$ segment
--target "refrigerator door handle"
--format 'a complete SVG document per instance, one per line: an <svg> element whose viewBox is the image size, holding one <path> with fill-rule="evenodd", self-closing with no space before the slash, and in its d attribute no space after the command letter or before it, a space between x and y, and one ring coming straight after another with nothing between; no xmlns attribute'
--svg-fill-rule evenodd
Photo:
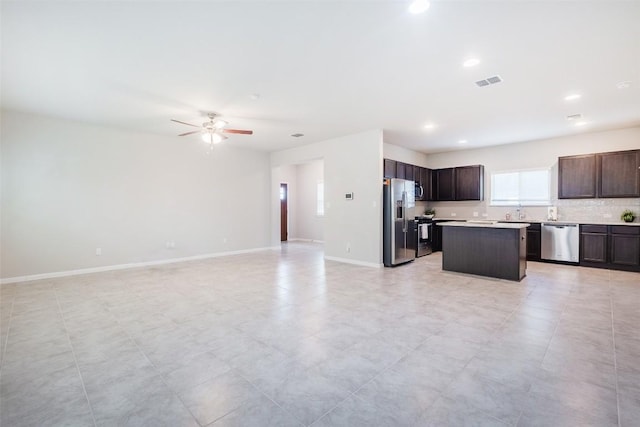
<svg viewBox="0 0 640 427"><path fill-rule="evenodd" d="M420 185L420 196L418 197L423 198L424 194L424 189L422 185Z"/></svg>
<svg viewBox="0 0 640 427"><path fill-rule="evenodd" d="M406 191L402 191L402 200L403 220L403 230L402 230L405 234L407 231L407 224L408 226L407 219L406 211L407 205L407 195Z"/></svg>

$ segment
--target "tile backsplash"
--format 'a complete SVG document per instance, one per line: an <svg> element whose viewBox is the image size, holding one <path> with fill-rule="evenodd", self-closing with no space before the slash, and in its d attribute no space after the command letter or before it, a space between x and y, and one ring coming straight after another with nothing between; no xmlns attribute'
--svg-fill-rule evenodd
<svg viewBox="0 0 640 427"><path fill-rule="evenodd" d="M636 222L640 221L640 198L610 198L606 199L556 199L551 203L558 208L558 221L595 222L622 222L620 216L625 209L629 209L636 213ZM453 217L463 219L472 218L505 219L508 212L513 220L517 219L518 212L515 207L492 206L486 201L452 202L432 202L418 206L418 213L422 213L427 206L436 208L436 217L443 218ZM525 220L547 220L547 207L523 206L520 211Z"/></svg>

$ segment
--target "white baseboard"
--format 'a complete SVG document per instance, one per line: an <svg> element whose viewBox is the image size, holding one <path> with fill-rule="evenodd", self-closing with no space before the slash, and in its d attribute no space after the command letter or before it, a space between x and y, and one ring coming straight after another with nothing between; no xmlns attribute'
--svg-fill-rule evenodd
<svg viewBox="0 0 640 427"><path fill-rule="evenodd" d="M288 241L296 241L305 242L320 243L324 243L324 241L323 240L319 240L302 238L289 238Z"/></svg>
<svg viewBox="0 0 640 427"><path fill-rule="evenodd" d="M65 271L13 277L0 279L0 285L7 284L53 278L71 276L94 273L134 268L167 264L189 261L228 256L255 252L267 250L280 250L280 246L272 246L270 247L264 247L233 251L204 254L186 257L142 262L113 265Z"/></svg>
<svg viewBox="0 0 640 427"><path fill-rule="evenodd" d="M360 261L344 258L329 256L325 256L324 259L327 260L345 263L357 265L361 266L377 268L381 268L383 266L382 264Z"/></svg>

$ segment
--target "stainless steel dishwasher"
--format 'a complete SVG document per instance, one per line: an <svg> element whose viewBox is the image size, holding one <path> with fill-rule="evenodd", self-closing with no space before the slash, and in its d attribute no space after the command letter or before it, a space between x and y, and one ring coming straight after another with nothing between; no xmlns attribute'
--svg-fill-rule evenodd
<svg viewBox="0 0 640 427"><path fill-rule="evenodd" d="M561 261L575 263L579 263L579 228L578 224L543 223L541 229L541 259L548 260Z"/></svg>

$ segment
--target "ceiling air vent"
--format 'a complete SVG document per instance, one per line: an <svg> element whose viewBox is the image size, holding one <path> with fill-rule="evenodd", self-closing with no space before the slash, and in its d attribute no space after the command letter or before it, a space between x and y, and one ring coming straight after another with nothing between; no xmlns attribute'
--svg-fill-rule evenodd
<svg viewBox="0 0 640 427"><path fill-rule="evenodd" d="M571 121L577 120L582 118L582 115L580 114L572 114L574 115L570 115L566 116L566 120Z"/></svg>
<svg viewBox="0 0 640 427"><path fill-rule="evenodd" d="M304 136L304 134L300 133L295 133L290 136L297 138Z"/></svg>
<svg viewBox="0 0 640 427"><path fill-rule="evenodd" d="M489 78L477 81L474 83L479 87L483 87L494 84L499 83L503 81L501 77L497 75L495 76L489 77Z"/></svg>

